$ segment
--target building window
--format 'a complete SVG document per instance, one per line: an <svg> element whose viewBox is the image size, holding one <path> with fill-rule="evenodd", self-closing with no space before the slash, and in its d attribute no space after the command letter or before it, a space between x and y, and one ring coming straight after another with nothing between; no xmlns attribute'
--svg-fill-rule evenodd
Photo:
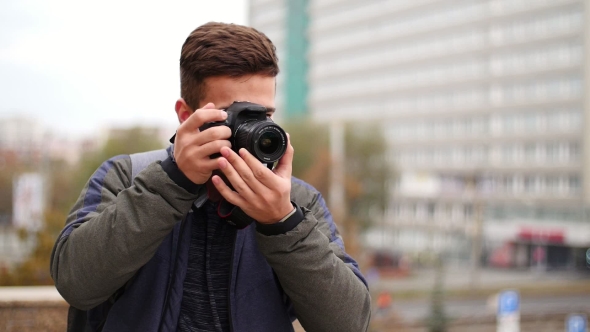
<svg viewBox="0 0 590 332"><path fill-rule="evenodd" d="M515 192L515 185L514 180L512 176L507 176L503 178L503 187L505 192L511 194Z"/></svg>
<svg viewBox="0 0 590 332"><path fill-rule="evenodd" d="M435 213L435 204L433 203L428 203L427 206L427 218L430 220L434 219Z"/></svg>
<svg viewBox="0 0 590 332"><path fill-rule="evenodd" d="M545 146L545 159L546 161L551 163L555 163L559 161L559 144L555 143L547 143Z"/></svg>
<svg viewBox="0 0 590 332"><path fill-rule="evenodd" d="M578 162L580 159L580 147L579 143L575 142L570 142L568 148L568 156L569 161L574 162Z"/></svg>
<svg viewBox="0 0 590 332"><path fill-rule="evenodd" d="M581 189L581 181L579 176L575 175L571 175L568 179L568 184L569 192L572 194L576 194L580 193Z"/></svg>
<svg viewBox="0 0 590 332"><path fill-rule="evenodd" d="M523 129L528 132L532 132L536 130L537 128L538 114L532 113L528 113L523 116Z"/></svg>
<svg viewBox="0 0 590 332"><path fill-rule="evenodd" d="M557 194L559 191L559 178L555 176L548 176L545 180L545 185L546 191L550 194Z"/></svg>
<svg viewBox="0 0 590 332"><path fill-rule="evenodd" d="M530 144L525 144L524 149L524 153L525 161L530 162L536 162L536 145L532 143L528 143Z"/></svg>
<svg viewBox="0 0 590 332"><path fill-rule="evenodd" d="M533 176L526 176L524 179L524 188L525 192L530 193L534 193L536 190L536 178Z"/></svg>
<svg viewBox="0 0 590 332"><path fill-rule="evenodd" d="M514 162L515 156L515 150L513 145L504 145L502 148L502 157L505 162L510 163Z"/></svg>
<svg viewBox="0 0 590 332"><path fill-rule="evenodd" d="M469 204L466 204L464 207L464 219L470 221L472 221L474 217L474 210L473 205Z"/></svg>

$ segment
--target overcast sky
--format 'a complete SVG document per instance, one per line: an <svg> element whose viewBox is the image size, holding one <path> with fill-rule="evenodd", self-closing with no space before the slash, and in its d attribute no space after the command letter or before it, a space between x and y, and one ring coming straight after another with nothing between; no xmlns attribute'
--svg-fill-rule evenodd
<svg viewBox="0 0 590 332"><path fill-rule="evenodd" d="M0 0L0 119L20 113L37 118L46 125L68 136L89 133L107 125L152 124L164 124L172 126L177 122L174 112L174 103L179 96L178 61L182 44L190 32L199 25L211 21L247 24L247 0L221 0L209 1L195 0L167 1L111 0L96 2L61 0Z"/></svg>

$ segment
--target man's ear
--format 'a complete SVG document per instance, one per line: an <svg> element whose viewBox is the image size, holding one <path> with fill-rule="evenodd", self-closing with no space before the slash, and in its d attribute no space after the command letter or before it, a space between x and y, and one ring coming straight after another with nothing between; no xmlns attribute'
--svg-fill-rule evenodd
<svg viewBox="0 0 590 332"><path fill-rule="evenodd" d="M181 124L193 113L193 111L182 98L181 98L177 100L175 105L175 109L178 119Z"/></svg>

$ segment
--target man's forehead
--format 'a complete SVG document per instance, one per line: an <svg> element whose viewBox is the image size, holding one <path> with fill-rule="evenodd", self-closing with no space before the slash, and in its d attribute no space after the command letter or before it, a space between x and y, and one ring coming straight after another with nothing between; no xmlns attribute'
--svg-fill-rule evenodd
<svg viewBox="0 0 590 332"><path fill-rule="evenodd" d="M203 82L203 97L200 104L205 104L212 101L217 108L225 108L235 101L246 101L263 105L268 108L269 112L275 112L275 103L274 99L276 90L276 79L270 76L254 74L250 75L237 77L225 76L215 76L206 78Z"/></svg>

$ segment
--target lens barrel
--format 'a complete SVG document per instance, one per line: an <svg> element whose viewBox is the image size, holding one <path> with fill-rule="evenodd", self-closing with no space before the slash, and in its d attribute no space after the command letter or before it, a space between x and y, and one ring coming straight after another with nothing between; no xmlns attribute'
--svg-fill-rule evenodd
<svg viewBox="0 0 590 332"><path fill-rule="evenodd" d="M285 154L287 147L287 137L285 131L278 125L271 121L249 121L244 123L236 130L235 137L235 151L239 151L240 148L245 148L263 163L273 163L279 160Z"/></svg>

